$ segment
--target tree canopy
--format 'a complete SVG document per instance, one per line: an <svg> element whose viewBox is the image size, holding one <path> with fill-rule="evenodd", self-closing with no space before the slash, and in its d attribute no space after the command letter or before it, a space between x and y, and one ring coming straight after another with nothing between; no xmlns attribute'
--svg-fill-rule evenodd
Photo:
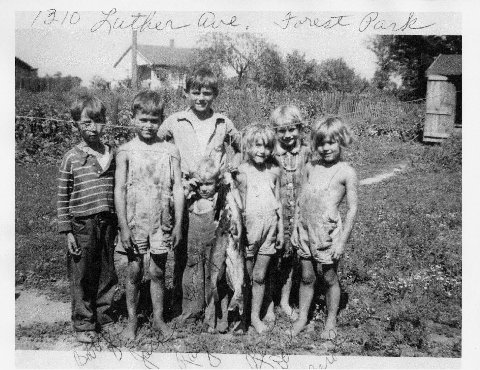
<svg viewBox="0 0 480 370"><path fill-rule="evenodd" d="M396 85L392 82L392 78L399 77L403 83L398 89L401 97L406 98L421 98L425 96L426 90L426 81L425 72L439 54L461 54L462 50L462 40L461 36L433 36L411 35L378 35L370 40L369 49L374 52L377 58L377 68L372 83L381 89L388 90L396 90Z"/></svg>

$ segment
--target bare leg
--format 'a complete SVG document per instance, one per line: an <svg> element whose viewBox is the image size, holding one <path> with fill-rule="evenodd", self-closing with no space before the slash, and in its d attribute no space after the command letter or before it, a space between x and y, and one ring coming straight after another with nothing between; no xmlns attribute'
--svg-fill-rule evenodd
<svg viewBox="0 0 480 370"><path fill-rule="evenodd" d="M264 300L268 305L265 316L264 316L263 320L267 322L274 322L275 320L274 304L273 297L273 288L275 285L275 280L276 266L272 266L275 264L269 263L267 271L268 277L265 285L265 289Z"/></svg>
<svg viewBox="0 0 480 370"><path fill-rule="evenodd" d="M125 284L126 292L126 301L128 316L128 320L127 325L122 334L123 338L128 341L135 339L138 324L137 311L139 299L139 288L142 276L143 258L142 256L136 256L132 257L130 255L127 268L127 275Z"/></svg>
<svg viewBox="0 0 480 370"><path fill-rule="evenodd" d="M258 333L261 333L269 329L260 319L260 313L262 302L264 297L265 289L265 280L269 262L270 262L271 256L267 255L261 255L259 254L253 268L252 298L251 321L252 324Z"/></svg>
<svg viewBox="0 0 480 370"><path fill-rule="evenodd" d="M329 265L323 265L323 277L327 286L326 298L327 310L327 317L324 329L321 334L321 338L327 340L333 340L337 335L337 314L339 309L340 295L341 294L339 282L337 274L337 264L333 264Z"/></svg>
<svg viewBox="0 0 480 370"><path fill-rule="evenodd" d="M151 277L150 290L152 300L153 314L153 325L154 329L161 331L164 336L171 336L173 333L172 329L164 323L163 315L164 301L165 279L165 266L167 257L167 253L162 254L152 254L150 264L150 273Z"/></svg>
<svg viewBox="0 0 480 370"><path fill-rule="evenodd" d="M293 265L293 260L291 257L287 263L283 264L282 268L287 269L284 271L279 271L284 274L288 274L284 283L281 290L281 295L280 306L282 311L294 322L298 317L297 313L293 309L289 304L290 294L292 285Z"/></svg>
<svg viewBox="0 0 480 370"><path fill-rule="evenodd" d="M312 261L307 259L301 259L301 270L302 278L300 286L299 297L299 315L298 320L294 322L291 330L288 334L295 336L299 334L306 326L308 319L308 315L314 292L314 285L316 277L315 272Z"/></svg>

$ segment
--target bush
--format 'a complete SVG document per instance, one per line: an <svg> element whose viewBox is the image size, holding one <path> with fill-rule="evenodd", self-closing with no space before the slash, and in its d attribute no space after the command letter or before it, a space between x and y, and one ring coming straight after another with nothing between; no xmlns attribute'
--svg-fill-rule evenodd
<svg viewBox="0 0 480 370"><path fill-rule="evenodd" d="M310 92L306 91L294 92L287 90L277 91L269 90L253 82L240 88L231 83L225 83L215 104L216 110L227 115L240 131L255 121L266 122L274 109L281 104L290 104L297 105L303 113L307 128L319 117L327 114L344 116L357 136L365 137L372 136L380 136L398 140L412 140L417 138L421 132L423 116L423 105L407 105L391 98L355 95L335 92L331 93L316 91ZM99 97L107 107L107 122L126 127L130 121L130 103L135 94L132 89L120 88L115 90L91 89L77 87L66 93L45 92L35 93L17 89L15 98L16 118L15 132L16 146L16 160L20 162L34 162L39 161L56 162L78 139L75 131L70 122L69 108L77 95L89 92ZM160 92L166 100L166 115L185 109L182 91L164 90ZM105 131L105 140L116 147L133 136L129 128L107 127ZM17 116L39 117L39 119L24 119ZM372 109L376 111L374 119L367 118L373 114Z"/></svg>

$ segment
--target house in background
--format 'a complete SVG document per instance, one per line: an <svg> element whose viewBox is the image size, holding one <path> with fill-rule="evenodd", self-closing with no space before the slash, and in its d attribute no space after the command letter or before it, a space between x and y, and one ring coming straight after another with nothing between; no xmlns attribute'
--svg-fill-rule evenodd
<svg viewBox="0 0 480 370"><path fill-rule="evenodd" d="M168 46L146 45L138 44L136 48L137 58L136 57L138 83L140 87L153 89L169 87L175 89L184 87L186 72L189 64L195 56L196 49L184 48L175 48L173 38ZM114 65L115 73L114 83L132 77L132 46L130 46Z"/></svg>
<svg viewBox="0 0 480 370"><path fill-rule="evenodd" d="M16 79L19 78L36 78L37 76L38 69L32 67L27 63L17 57L15 57L15 75Z"/></svg>
<svg viewBox="0 0 480 370"><path fill-rule="evenodd" d="M24 88L30 86L32 81L37 80L38 69L34 68L19 58L15 56L15 88L17 89Z"/></svg>
<svg viewBox="0 0 480 370"><path fill-rule="evenodd" d="M452 55L444 55L440 54L434 61L426 71L427 81L426 112L423 137L423 141L428 142L440 142L447 138L453 133L455 126L461 127L462 117L462 97L461 93L462 87L462 56L458 54Z"/></svg>

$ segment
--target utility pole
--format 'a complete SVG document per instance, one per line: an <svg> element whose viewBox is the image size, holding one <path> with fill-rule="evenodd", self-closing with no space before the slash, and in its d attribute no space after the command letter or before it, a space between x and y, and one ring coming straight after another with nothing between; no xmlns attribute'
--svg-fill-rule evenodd
<svg viewBox="0 0 480 370"><path fill-rule="evenodd" d="M132 44L131 48L132 60L132 88L133 90L137 90L138 86L137 55L137 31L133 29L132 34Z"/></svg>

